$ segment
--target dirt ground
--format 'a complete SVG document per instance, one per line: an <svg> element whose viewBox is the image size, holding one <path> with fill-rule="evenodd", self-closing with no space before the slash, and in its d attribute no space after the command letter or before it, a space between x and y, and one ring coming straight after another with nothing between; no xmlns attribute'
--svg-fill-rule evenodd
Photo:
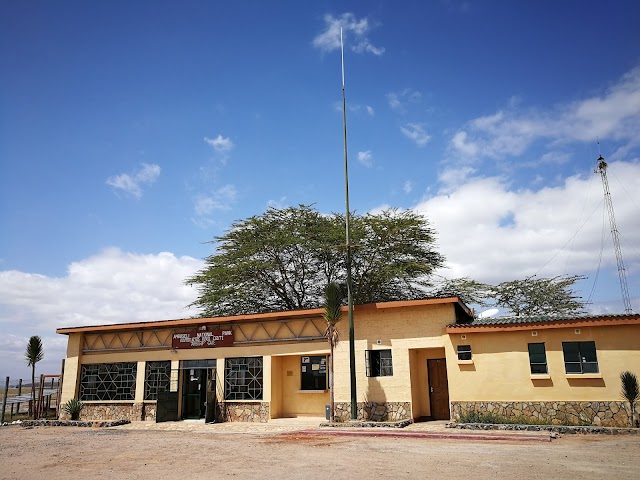
<svg viewBox="0 0 640 480"><path fill-rule="evenodd" d="M419 438L346 437L324 433L309 435L294 432L236 433L209 431L132 430L119 427L109 429L62 427L38 427L27 429L18 426L0 427L0 479L41 479L45 480L102 479L177 479L258 478L267 480L391 478L396 479L430 478L435 479L582 479L640 479L640 436L585 436L567 435L549 442L515 440L503 441Z"/></svg>

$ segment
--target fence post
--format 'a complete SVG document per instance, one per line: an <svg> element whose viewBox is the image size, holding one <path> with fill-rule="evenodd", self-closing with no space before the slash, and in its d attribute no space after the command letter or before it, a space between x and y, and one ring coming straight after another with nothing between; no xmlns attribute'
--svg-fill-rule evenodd
<svg viewBox="0 0 640 480"><path fill-rule="evenodd" d="M17 396L20 396L22 392L22 379L19 379ZM18 401L16 408L16 414L19 415L20 411L20 404Z"/></svg>
<svg viewBox="0 0 640 480"><path fill-rule="evenodd" d="M44 382L45 382L44 378L44 374L40 374L40 381L38 391L37 405L36 410L36 414L38 418L42 417L43 405L44 397L43 399L44 387Z"/></svg>
<svg viewBox="0 0 640 480"><path fill-rule="evenodd" d="M10 377L8 376L7 375L6 380L4 392L2 403L2 409L1 413L0 424L4 424L5 414L5 409L7 400L9 385Z"/></svg>

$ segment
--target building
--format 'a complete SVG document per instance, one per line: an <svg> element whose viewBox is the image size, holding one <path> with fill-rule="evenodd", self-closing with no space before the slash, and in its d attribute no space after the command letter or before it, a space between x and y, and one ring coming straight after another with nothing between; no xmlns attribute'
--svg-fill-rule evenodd
<svg viewBox="0 0 640 480"><path fill-rule="evenodd" d="M630 408L620 395L620 372L630 370L640 377L640 316L635 314L561 317L509 317L477 320L457 297L357 305L354 312L358 418L377 420L457 419L472 412L567 424L629 425ZM300 416L324 416L328 400L329 351L321 309L314 309L223 317L186 319L57 329L57 333L68 335L61 402L77 397L85 403L82 419L174 420L203 417L208 421L268 421L274 418ZM334 354L335 411L337 420L351 419L348 323L346 317L338 324L341 340Z"/></svg>

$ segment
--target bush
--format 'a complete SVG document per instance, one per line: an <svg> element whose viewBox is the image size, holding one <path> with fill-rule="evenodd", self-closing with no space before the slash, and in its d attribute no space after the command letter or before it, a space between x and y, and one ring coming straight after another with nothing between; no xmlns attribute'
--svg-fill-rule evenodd
<svg viewBox="0 0 640 480"><path fill-rule="evenodd" d="M84 407L84 403L79 400L75 398L71 399L63 405L63 411L71 416L71 420L78 420L80 413Z"/></svg>

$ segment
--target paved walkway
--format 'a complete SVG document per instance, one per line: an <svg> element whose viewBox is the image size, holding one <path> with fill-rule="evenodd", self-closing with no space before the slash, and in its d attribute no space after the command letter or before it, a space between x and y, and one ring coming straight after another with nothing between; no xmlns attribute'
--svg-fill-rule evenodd
<svg viewBox="0 0 640 480"><path fill-rule="evenodd" d="M275 418L266 423L242 422L230 422L207 424L202 421L185 421L157 423L144 421L132 423L114 428L122 430L182 431L186 432L210 434L237 434L268 435L294 433L307 436L316 435L365 436L394 436L398 437L429 438L471 439L482 440L516 440L549 441L551 437L548 432L516 432L494 431L476 431L452 429L446 428L447 421L438 421L414 423L402 429L394 428L342 428L320 427L320 423L325 422L324 418L318 417Z"/></svg>

